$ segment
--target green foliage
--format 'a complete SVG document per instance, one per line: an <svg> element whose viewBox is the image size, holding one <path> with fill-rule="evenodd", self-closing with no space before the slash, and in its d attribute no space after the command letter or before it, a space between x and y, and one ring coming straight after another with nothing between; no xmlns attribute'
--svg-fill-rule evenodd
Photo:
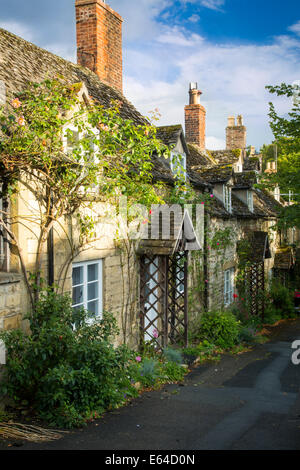
<svg viewBox="0 0 300 470"><path fill-rule="evenodd" d="M255 341L256 329L255 327L247 326L241 326L238 337L239 338L239 342L246 343L254 343Z"/></svg>
<svg viewBox="0 0 300 470"><path fill-rule="evenodd" d="M292 85L282 84L278 86L266 86L270 93L290 99L291 103L291 108L287 116L282 117L277 114L273 103L269 103L270 109L269 113L270 121L270 126L273 132L275 139L274 143L278 148L278 171L265 176L260 185L270 188L274 188L278 184L282 194L288 194L290 190L293 194L292 200L293 204L285 206L280 210L278 226L281 228L300 226L300 103L292 99L294 92ZM266 158L269 159L269 151L265 148ZM288 200L288 196L283 196L284 199Z"/></svg>
<svg viewBox="0 0 300 470"><path fill-rule="evenodd" d="M164 382L175 382L182 381L186 372L186 370L178 363L171 361L167 361L169 362L161 363L160 366L160 372L161 380Z"/></svg>
<svg viewBox="0 0 300 470"><path fill-rule="evenodd" d="M95 102L86 103L82 96L84 86L81 82L70 86L62 76L52 80L47 79L40 83L29 83L27 88L4 108L0 106L0 129L2 138L0 144L0 173L5 183L3 187L8 195L18 191L23 184L40 206L35 215L35 227L38 238L38 243L33 271L36 281L36 290L31 287L22 253L21 241L6 222L5 217L0 213L0 224L4 226L19 255L32 306L37 302L40 288L40 278L42 255L51 229L60 224L62 217L72 217L79 234L79 246L74 247L73 241L69 240L71 255L95 237L95 226L101 214L88 215L83 212L91 212L94 202L103 201L115 204L120 196L126 196L129 209L137 203L150 207L153 203L159 204L163 200L157 195L156 186L152 180L153 154L169 158L169 149L156 138L156 128L148 123L137 125L131 120L122 118L120 111L122 102L112 102L107 109ZM25 211L15 214L14 223L21 223L31 230L32 220Z"/></svg>
<svg viewBox="0 0 300 470"><path fill-rule="evenodd" d="M282 318L292 318L294 315L294 305L292 293L284 286L278 281L274 280L271 285L270 291L268 296L271 301L272 306L275 312L274 313L278 315Z"/></svg>
<svg viewBox="0 0 300 470"><path fill-rule="evenodd" d="M173 362L177 364L182 364L183 361L181 353L177 350L169 347L163 350L163 354L164 358L168 361Z"/></svg>
<svg viewBox="0 0 300 470"><path fill-rule="evenodd" d="M200 330L200 334L202 338L207 340L212 343L225 349L233 347L238 341L239 327L239 323L233 314L229 311L213 311L209 312L205 312L201 318Z"/></svg>
<svg viewBox="0 0 300 470"><path fill-rule="evenodd" d="M51 292L41 296L34 313L27 316L32 333L28 336L20 330L5 332L0 335L7 349L7 364L0 390L2 394L6 394L18 404L25 400L38 416L53 426L71 427L81 425L93 413L101 414L104 410L117 407L126 401L124 396L133 396L136 392L131 383L128 372L132 354L125 346L114 348L110 341L117 331L115 321L109 313L104 313L102 320L91 323L89 316L84 310L74 311L71 307L71 299L67 296L59 296Z"/></svg>

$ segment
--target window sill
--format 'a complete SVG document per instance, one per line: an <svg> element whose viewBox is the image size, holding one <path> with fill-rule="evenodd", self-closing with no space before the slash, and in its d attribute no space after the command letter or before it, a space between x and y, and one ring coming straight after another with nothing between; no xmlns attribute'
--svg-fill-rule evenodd
<svg viewBox="0 0 300 470"><path fill-rule="evenodd" d="M22 275L18 273L2 272L0 272L0 286L3 285L7 284L16 283L20 282L22 278Z"/></svg>

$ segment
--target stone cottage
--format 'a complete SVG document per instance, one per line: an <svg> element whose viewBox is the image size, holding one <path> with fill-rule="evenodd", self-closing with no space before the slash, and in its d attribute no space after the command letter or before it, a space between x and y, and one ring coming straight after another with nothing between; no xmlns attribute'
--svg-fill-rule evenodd
<svg viewBox="0 0 300 470"><path fill-rule="evenodd" d="M235 116L229 116L226 131L226 150L207 151L205 143L206 111L200 102L201 91L198 90L197 84L191 84L189 92L190 98L189 104L185 108L185 116L186 138L188 150L187 159L187 170L192 171L213 187L213 199L207 211L207 233L210 234L207 239L207 257L206 262L207 268L204 281L207 285L206 290L206 303L208 308L218 308L231 305L238 296L236 283L239 272L239 247L242 240L247 241L249 248L248 261L252 263L248 268L248 279L250 288L251 306L253 313L263 313L263 306L259 300L259 291L263 289L266 282L271 279L275 271L277 255L281 241L281 234L272 229L276 221L278 210L282 207L278 197L255 187L259 181L262 169L261 156L256 154L253 146L247 154L246 127L243 122L243 118L240 114L235 121ZM213 239L216 235L220 237L219 241ZM212 241L218 244L212 247Z"/></svg>
<svg viewBox="0 0 300 470"><path fill-rule="evenodd" d="M253 186L259 175L259 158L246 156L246 130L240 116L236 124L231 117L227 129L227 148L223 151L208 152L205 146L205 109L200 103L200 92L194 83L190 88L190 102L185 109L186 124L185 135L182 126L165 126L157 129L158 136L171 150L170 161L162 160L153 155L153 182L163 182L166 189L172 189L175 183L174 160L179 158L183 176L199 196L199 224L195 223L195 214L188 209L181 211L181 206L167 207L165 215L160 209L145 227L144 236L131 252L129 264L124 261L122 251L115 241L114 229L71 259L65 233L73 240L76 236L72 220L65 221L64 230L54 230L50 248L43 254L43 276L60 286L60 291L72 293L73 307L83 306L99 317L104 310L111 312L117 317L121 332L120 341L128 341L135 346L142 340L155 339L162 346L180 339L186 343L189 315L200 312L204 308L231 306L236 291L234 278L238 268L237 251L238 242L250 234L249 243L255 246L253 266L263 266L263 271L251 274L254 283L271 272L277 238L270 236L270 228L275 219L278 204L271 195L263 193ZM124 96L122 90L122 18L102 0L75 0L76 14L78 65L71 63L0 28L0 80L5 87L6 99L10 102L30 81L40 82L49 77L63 76L70 84L82 83L81 94L83 100L93 99L107 108L115 100L121 102L120 112L123 117L143 126L145 119ZM2 227L0 234L0 328L9 329L21 326L26 328L22 317L30 307L24 279L16 250ZM36 200L21 186L17 200L1 199L0 210L17 215L29 210L35 215L37 209ZM36 234L21 224L15 224L14 228L22 244L26 270L31 271L36 253ZM168 235L163 234L161 217L168 219ZM98 205L94 205L93 213L102 212ZM97 229L101 233L103 227L100 220ZM259 308L254 301L253 310Z"/></svg>
<svg viewBox="0 0 300 470"><path fill-rule="evenodd" d="M187 337L187 295L188 275L186 251L199 250L200 246L195 235L193 223L190 216L184 212L176 222L170 217L172 228L166 240L159 236L151 242L151 258L147 258L149 251L147 240L142 240L137 249L131 252L129 264L122 259L123 254L115 240L114 228L75 256L71 256L68 241L76 242L77 233L72 220L62 221L61 228L53 231L46 250L42 255L42 275L48 282L58 284L60 292L68 292L72 294L74 308L83 306L100 318L103 311L110 311L117 317L121 332L120 341L128 341L135 346L142 339L150 339L157 330L160 344L166 344L180 334ZM75 0L76 13L78 65L71 63L0 28L0 78L8 102L12 101L18 92L24 90L29 82L41 82L46 78L61 76L70 84L83 84L80 88L81 99L85 102L91 99L108 108L116 100L121 103L120 110L122 118L131 120L137 125L145 125L145 119L122 94L122 18L101 0ZM30 309L29 298L17 251L8 233L1 227L0 242L0 329L10 329L20 327L27 328L22 316ZM1 203L4 212L17 219L26 213L33 218L38 212L38 205L33 195L21 184L16 199L2 198ZM14 223L12 230L19 240L23 250L24 268L31 273L35 260L38 234L33 227L24 226L20 221ZM171 162L160 159L153 155L153 182L163 182L166 188L171 188L175 181ZM195 173L192 182L201 191L209 191L210 185ZM181 142L176 151L178 155L188 152L182 129L179 132ZM102 234L103 225L100 220L95 230ZM96 214L104 210L95 204L92 211ZM161 139L171 146L171 141L161 134Z"/></svg>

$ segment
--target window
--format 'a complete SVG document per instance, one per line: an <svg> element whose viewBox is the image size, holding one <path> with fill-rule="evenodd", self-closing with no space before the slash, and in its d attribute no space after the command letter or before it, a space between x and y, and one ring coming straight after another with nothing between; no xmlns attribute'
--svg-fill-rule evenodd
<svg viewBox="0 0 300 470"><path fill-rule="evenodd" d="M230 305L233 301L234 287L234 272L235 272L234 268L230 268L230 269L224 271L224 305L226 306Z"/></svg>
<svg viewBox="0 0 300 470"><path fill-rule="evenodd" d="M183 175L186 180L186 157L185 153L181 154L180 154L176 152L171 152L171 159L170 166L173 173L174 174L178 172Z"/></svg>
<svg viewBox="0 0 300 470"><path fill-rule="evenodd" d="M102 276L103 263L101 259L97 261L94 261L78 263L73 263L72 276L72 306L74 309L83 307L91 313L95 315L95 317L101 318L103 309L103 287L102 282L103 274Z"/></svg>
<svg viewBox="0 0 300 470"><path fill-rule="evenodd" d="M247 203L249 211L253 212L254 209L253 204L253 194L251 190L248 190L247 193Z"/></svg>
<svg viewBox="0 0 300 470"><path fill-rule="evenodd" d="M230 214L232 211L231 192L231 188L225 185L223 187L223 199L225 208Z"/></svg>

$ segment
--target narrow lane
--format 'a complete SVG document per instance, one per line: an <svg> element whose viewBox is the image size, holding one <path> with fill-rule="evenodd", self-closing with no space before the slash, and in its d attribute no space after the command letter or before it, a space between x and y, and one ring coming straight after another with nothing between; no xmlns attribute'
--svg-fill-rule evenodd
<svg viewBox="0 0 300 470"><path fill-rule="evenodd" d="M220 361L197 367L187 376L183 384L173 384L154 392L145 393L126 407L104 415L103 419L96 421L82 430L78 430L57 441L45 444L25 444L17 449L53 449L83 450L87 449L110 450L185 450L218 449L281 449L300 450L300 365L293 365L291 361L292 350L291 345L293 341L300 338L300 318L281 325L273 329L272 341L263 345L259 345L249 352L235 356L224 355Z"/></svg>

